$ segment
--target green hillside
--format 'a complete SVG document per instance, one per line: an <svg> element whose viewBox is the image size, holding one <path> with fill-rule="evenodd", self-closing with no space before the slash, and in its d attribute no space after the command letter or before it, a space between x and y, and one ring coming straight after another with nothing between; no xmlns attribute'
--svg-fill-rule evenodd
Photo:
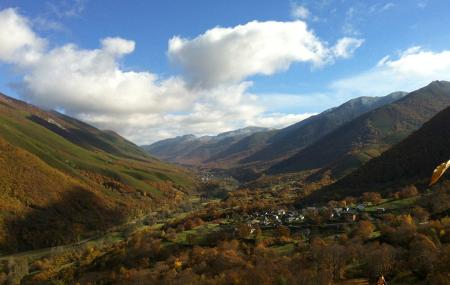
<svg viewBox="0 0 450 285"><path fill-rule="evenodd" d="M2 152L4 166L0 176L1 180L2 198L0 204L2 215L2 223L13 223L35 212L46 213L46 207L60 203L67 206L61 208L61 223L70 222L71 214L64 212L71 210L73 199L67 199L74 191L83 191L82 197L94 195L100 204L105 204L109 208L117 210L124 220L167 203L174 203L184 195L193 190L194 181L191 175L184 170L158 160L144 153L140 148L111 131L104 132L77 120L55 112L49 112L0 94L0 137L3 147L9 151ZM16 249L22 247L33 248L48 245L44 242L30 243L18 237ZM112 216L92 207L92 212L82 216L92 217L107 221ZM89 219L80 219L81 233L87 233L89 228L84 225L89 223ZM3 240L2 248L7 248L13 243ZM2 230L4 239L9 232L5 225ZM24 175L23 169L29 169L32 175ZM15 161L14 168L8 167L10 161ZM105 222L106 227L112 223ZM40 202L35 202L38 197ZM120 222L120 218L114 222Z"/></svg>

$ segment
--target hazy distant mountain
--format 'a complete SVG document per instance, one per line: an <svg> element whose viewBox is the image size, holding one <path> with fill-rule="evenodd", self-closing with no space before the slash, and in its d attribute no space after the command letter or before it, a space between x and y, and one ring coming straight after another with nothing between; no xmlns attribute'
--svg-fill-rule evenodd
<svg viewBox="0 0 450 285"><path fill-rule="evenodd" d="M46 111L21 101L0 94L0 251L13 251L58 245L76 240L80 236L119 224L140 211L173 200L175 194L192 189L194 182L190 173L182 169L157 160L144 152L137 146L111 131L102 131L80 121L53 111Z"/></svg>
<svg viewBox="0 0 450 285"><path fill-rule="evenodd" d="M150 145L141 146L145 151L161 159L172 162L188 165L200 165L211 159L214 156L222 152L235 143L246 137L257 133L269 131L267 128L255 127L247 127L242 129L221 133L215 136L207 136L197 137L193 135L185 135L156 142Z"/></svg>
<svg viewBox="0 0 450 285"><path fill-rule="evenodd" d="M353 99L337 107L328 110L285 128L279 131L268 140L266 146L254 154L244 159L242 163L251 163L260 162L277 161L290 156L321 138L344 124L365 113L395 101L408 94L404 92L396 92L383 97L361 97Z"/></svg>
<svg viewBox="0 0 450 285"><path fill-rule="evenodd" d="M399 187L410 184L424 184L428 183L433 170L438 165L450 159L450 107L435 116L418 130L402 141L378 157L373 159L359 169L326 188L319 190L312 195L308 200L315 201L325 201L331 199L335 199L342 198L346 196L358 196L364 192L371 191L381 191L398 190Z"/></svg>
<svg viewBox="0 0 450 285"><path fill-rule="evenodd" d="M273 166L269 172L274 173L295 172L314 169L321 169L320 173L330 175L334 178L339 178L355 169L365 162L377 156L406 137L439 112L450 105L450 82L436 81L425 87L411 93L396 102L386 105L362 115L342 126L308 147L300 151L293 156Z"/></svg>

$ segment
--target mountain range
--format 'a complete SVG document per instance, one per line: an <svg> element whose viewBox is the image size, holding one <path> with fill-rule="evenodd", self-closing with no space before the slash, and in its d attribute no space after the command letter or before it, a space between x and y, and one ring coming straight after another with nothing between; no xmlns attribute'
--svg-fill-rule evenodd
<svg viewBox="0 0 450 285"><path fill-rule="evenodd" d="M255 134L257 138L260 133L270 134L274 132L266 128L256 127L248 127L233 131L221 133L215 136L207 136L197 137L193 135L186 135L164 140L148 145L141 146L144 150L160 159L185 165L195 166L207 164L211 162L217 164L223 157L225 152L227 158L233 155L233 153L227 153L229 149L236 144L238 145L244 139ZM248 142L248 149L254 150L255 145L250 146L251 142Z"/></svg>
<svg viewBox="0 0 450 285"><path fill-rule="evenodd" d="M411 93L396 101L382 106L366 113L343 125L289 158L271 167L268 173L276 173L297 172L315 169L320 169L321 174L338 178L344 176L371 159L378 156L395 144L399 142L421 126L439 112L450 105L450 82L436 81L424 87Z"/></svg>
<svg viewBox="0 0 450 285"><path fill-rule="evenodd" d="M193 134L160 141L143 147L149 153L161 159L186 165L203 166L230 168L254 167L259 170L263 170L293 154L312 143L344 124L364 113L379 107L393 102L405 96L406 92L396 92L383 97L362 97L351 100L337 107L328 110L280 130L270 130L252 127L228 133L220 134L216 137L209 136L197 138Z"/></svg>
<svg viewBox="0 0 450 285"><path fill-rule="evenodd" d="M209 137L197 138L191 135L161 141L145 147L146 151L162 159L186 165L228 169L233 176L247 175L249 170L270 175L303 172L308 173L307 182L320 181L324 184L331 183L350 173L368 161L378 156L408 136L439 112L450 105L450 83L445 81L435 81L411 93L395 92L383 97L361 97L353 99L343 104L280 130L250 129L254 131L238 131L236 135ZM253 179L258 175L249 175Z"/></svg>

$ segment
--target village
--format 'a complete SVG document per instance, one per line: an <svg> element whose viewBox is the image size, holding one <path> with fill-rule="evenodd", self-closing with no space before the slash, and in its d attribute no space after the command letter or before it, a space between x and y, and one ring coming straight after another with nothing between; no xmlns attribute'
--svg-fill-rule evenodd
<svg viewBox="0 0 450 285"><path fill-rule="evenodd" d="M332 208L328 207L308 207L301 209L279 209L256 211L242 216L242 221L252 228L257 226L261 228L274 228L282 225L294 228L308 227L320 224L322 226L330 226L346 224L357 222L361 219L367 219L372 220L387 212L385 208L380 207L373 211L366 211L366 209L369 205L366 203L362 203L354 206L346 207L336 207Z"/></svg>

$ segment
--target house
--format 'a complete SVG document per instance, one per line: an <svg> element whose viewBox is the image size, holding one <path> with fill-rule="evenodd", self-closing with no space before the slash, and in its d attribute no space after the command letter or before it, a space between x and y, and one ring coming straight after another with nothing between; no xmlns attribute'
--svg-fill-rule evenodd
<svg viewBox="0 0 450 285"><path fill-rule="evenodd" d="M346 212L342 213L341 217L344 222L355 222L357 219L357 214L354 212L353 212L349 211L351 212Z"/></svg>
<svg viewBox="0 0 450 285"><path fill-rule="evenodd" d="M356 207L357 210L360 211L364 211L366 207L364 204L358 204Z"/></svg>
<svg viewBox="0 0 450 285"><path fill-rule="evenodd" d="M380 214L384 213L386 210L385 208L380 207L376 209L377 213Z"/></svg>
<svg viewBox="0 0 450 285"><path fill-rule="evenodd" d="M340 215L340 213L341 213L345 210L342 208L333 208L333 212L338 215Z"/></svg>

